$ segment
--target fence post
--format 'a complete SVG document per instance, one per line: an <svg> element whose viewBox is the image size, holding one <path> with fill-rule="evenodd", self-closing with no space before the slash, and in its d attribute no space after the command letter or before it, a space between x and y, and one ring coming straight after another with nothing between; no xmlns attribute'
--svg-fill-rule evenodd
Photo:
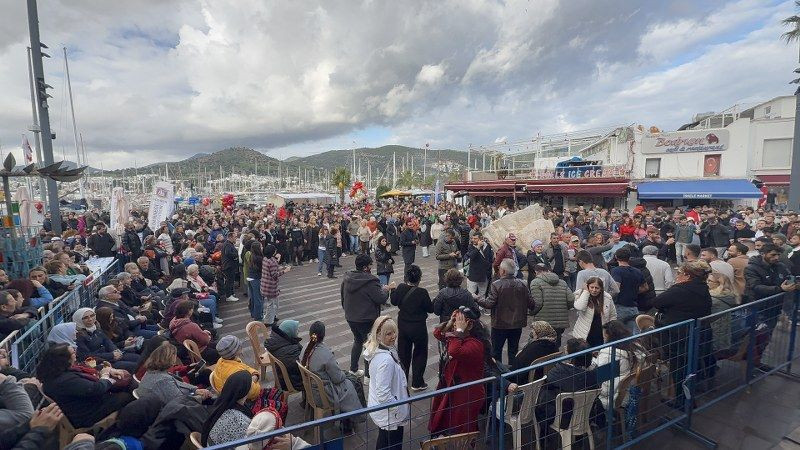
<svg viewBox="0 0 800 450"><path fill-rule="evenodd" d="M755 352L756 333L757 315L756 308L752 306L748 306L746 309L748 310L747 319L748 337L749 335L747 353L747 362L745 378L745 383L749 385L753 376Z"/></svg>
<svg viewBox="0 0 800 450"><path fill-rule="evenodd" d="M611 371L611 376L609 382L609 388L608 401L606 409L607 434L606 435L606 449L613 449L614 425L615 385L615 372L614 368L616 363L616 345L611 345L610 349L611 351L610 362L612 370ZM565 446L562 442L562 447L566 447ZM577 405L573 405L574 409ZM587 436L587 438L592 439L592 438Z"/></svg>
<svg viewBox="0 0 800 450"><path fill-rule="evenodd" d="M505 405L506 397L505 392L507 388L505 385L504 378L499 374L497 378L498 396L498 411L501 418L498 422L498 431L497 442L498 444L496 448L501 449L505 448L504 436L505 430ZM496 416L489 420L495 420Z"/></svg>
<svg viewBox="0 0 800 450"><path fill-rule="evenodd" d="M792 312L791 325L790 338L788 351L787 358L788 365L786 367L786 373L791 375L791 370L794 353L794 348L796 340L797 331L798 309L800 298L800 292L795 291L794 295Z"/></svg>
<svg viewBox="0 0 800 450"><path fill-rule="evenodd" d="M688 340L687 345L687 358L686 371L683 384L680 388L684 397L684 411L686 416L684 428L691 429L692 408L694 389L694 382L696 375L698 359L701 357L699 332L700 328L698 324L701 319L696 319L689 323L689 329L687 335Z"/></svg>

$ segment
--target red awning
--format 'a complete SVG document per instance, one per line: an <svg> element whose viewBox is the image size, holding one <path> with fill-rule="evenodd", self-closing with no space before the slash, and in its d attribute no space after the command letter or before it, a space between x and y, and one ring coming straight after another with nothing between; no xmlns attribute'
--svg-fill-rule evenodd
<svg viewBox="0 0 800 450"><path fill-rule="evenodd" d="M543 183L534 181L526 183L526 188L529 193L537 193L555 195L573 195L596 196L621 196L625 195L629 186L628 182L619 181L615 182L569 183Z"/></svg>
<svg viewBox="0 0 800 450"><path fill-rule="evenodd" d="M472 197L513 197L515 193L511 190L504 191L461 191ZM525 193L518 192L516 196L521 196Z"/></svg>
<svg viewBox="0 0 800 450"><path fill-rule="evenodd" d="M444 185L445 190L458 191L462 190L477 191L507 190L510 192L514 190L515 185L523 185L525 182L519 182L500 180L494 180L490 181L470 182L449 183Z"/></svg>
<svg viewBox="0 0 800 450"><path fill-rule="evenodd" d="M788 186L790 183L790 174L784 175L759 175L758 178L765 184L769 186Z"/></svg>

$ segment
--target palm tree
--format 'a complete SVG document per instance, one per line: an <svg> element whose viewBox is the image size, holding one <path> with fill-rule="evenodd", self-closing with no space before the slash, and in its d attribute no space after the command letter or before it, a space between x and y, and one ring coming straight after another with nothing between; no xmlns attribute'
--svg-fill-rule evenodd
<svg viewBox="0 0 800 450"><path fill-rule="evenodd" d="M782 24L785 26L789 26L792 28L788 31L783 33L780 37L788 43L800 40L800 16L795 14L782 20ZM800 9L800 0L795 0L796 8Z"/></svg>
<svg viewBox="0 0 800 450"><path fill-rule="evenodd" d="M345 188L350 185L351 179L351 173L347 168L343 167L337 167L334 171L332 177L332 184L339 190L340 200L341 203L344 203L344 196Z"/></svg>
<svg viewBox="0 0 800 450"><path fill-rule="evenodd" d="M411 171L408 170L401 173L397 181L397 185L405 188L410 189L415 183L415 178Z"/></svg>

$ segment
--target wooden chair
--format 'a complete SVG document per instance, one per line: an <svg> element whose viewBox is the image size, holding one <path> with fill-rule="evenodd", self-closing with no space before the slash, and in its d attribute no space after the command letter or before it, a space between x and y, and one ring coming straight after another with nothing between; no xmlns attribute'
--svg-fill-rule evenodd
<svg viewBox="0 0 800 450"><path fill-rule="evenodd" d="M593 435L590 423L591 413L592 406L600 393L600 389L593 389L595 390L582 391L571 393L561 393L556 396L556 410L553 424L550 427L561 435L561 448L571 449L573 437L577 435L587 435L591 450L595 448ZM566 429L560 429L561 418L563 413L563 402L568 399L573 400L572 417Z"/></svg>
<svg viewBox="0 0 800 450"><path fill-rule="evenodd" d="M196 342L190 339L183 340L183 345L189 353L189 356L192 364L199 362L202 358L201 353L198 346Z"/></svg>
<svg viewBox="0 0 800 450"><path fill-rule="evenodd" d="M194 431L189 434L189 439L191 443L194 447L196 449L201 449L204 447L201 443L201 438L202 436L200 432Z"/></svg>
<svg viewBox="0 0 800 450"><path fill-rule="evenodd" d="M324 418L328 414L334 414L334 407L333 403L329 398L325 390L325 385L321 378L305 367L298 363L301 374L305 391L307 393L306 398L307 404L313 412L313 420ZM319 426L314 429L315 438L318 444L322 444ZM320 403L317 402L317 396L313 393L316 391L319 395Z"/></svg>
<svg viewBox="0 0 800 450"><path fill-rule="evenodd" d="M538 423L535 416L535 408L541 389L545 382L547 377L545 376L540 379L517 387L517 390L523 393L522 403L518 413L514 414L513 410L514 398L514 393L507 393L506 397L504 417L504 421L510 425L513 437L513 449L522 448L522 428L532 422L535 433L535 446L537 450L540 449L540 432Z"/></svg>
<svg viewBox="0 0 800 450"><path fill-rule="evenodd" d="M476 431L476 432L465 433L444 437L426 440L421 443L421 450L472 450L476 448L480 432Z"/></svg>
<svg viewBox="0 0 800 450"><path fill-rule="evenodd" d="M531 366L534 366L538 364L543 363L564 355L564 351L559 351L554 353L538 358L532 362ZM553 365L547 365L542 368L543 372L543 376L546 376Z"/></svg>
<svg viewBox="0 0 800 450"><path fill-rule="evenodd" d="M269 364L269 361L263 361L261 357L266 351L264 343L269 336L270 332L266 325L262 322L258 321L251 321L246 326L246 330L254 355L254 367L259 368L261 380L264 380L266 376L266 369ZM279 381L275 372L275 384Z"/></svg>

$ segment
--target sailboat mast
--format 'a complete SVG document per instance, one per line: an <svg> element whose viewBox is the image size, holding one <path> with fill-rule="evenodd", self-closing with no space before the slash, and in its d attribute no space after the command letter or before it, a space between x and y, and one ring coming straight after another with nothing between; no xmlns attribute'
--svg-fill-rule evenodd
<svg viewBox="0 0 800 450"><path fill-rule="evenodd" d="M66 47L63 47L65 70L67 81L69 100L71 115L76 155L76 166L79 167L83 165L79 143L79 138L76 125L73 97L71 86L71 82L68 63L67 51ZM82 177L79 181L79 189L81 198L85 198Z"/></svg>

